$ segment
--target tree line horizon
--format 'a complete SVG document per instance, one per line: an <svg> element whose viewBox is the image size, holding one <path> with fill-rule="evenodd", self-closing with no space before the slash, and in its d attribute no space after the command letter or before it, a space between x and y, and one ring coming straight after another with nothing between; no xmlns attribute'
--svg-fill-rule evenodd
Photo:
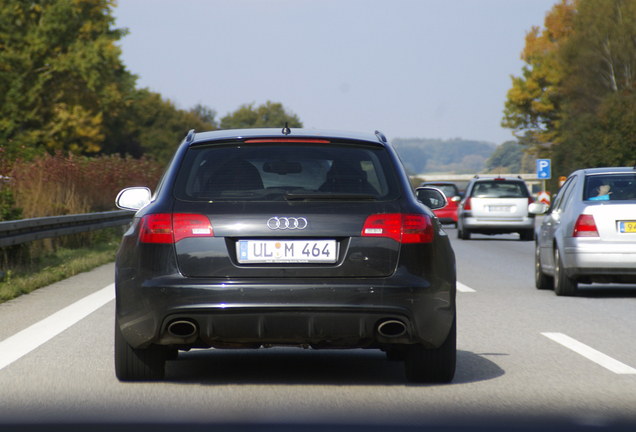
<svg viewBox="0 0 636 432"><path fill-rule="evenodd" d="M178 109L173 102L146 88L137 88L137 77L128 70L121 60L121 50L116 44L129 30L113 28L115 0L4 0L0 6L0 149L5 160L28 159L61 151L83 156L116 154L149 157L165 164L189 129L208 130L253 127L279 127L287 122L290 127L303 127L299 117L278 102L246 103L218 120L216 110L200 104L190 109ZM464 170L479 167L482 156L484 169L501 168L514 163L527 171L537 157L553 159L553 172L563 175L581 167L633 165L636 160L636 0L559 0L546 15L544 27L535 26L527 32L522 58L525 63L520 76L512 76L512 85L506 97L501 126L511 129L521 147L507 141L504 153L495 163L477 151L464 165L456 160L438 163L446 169Z"/></svg>

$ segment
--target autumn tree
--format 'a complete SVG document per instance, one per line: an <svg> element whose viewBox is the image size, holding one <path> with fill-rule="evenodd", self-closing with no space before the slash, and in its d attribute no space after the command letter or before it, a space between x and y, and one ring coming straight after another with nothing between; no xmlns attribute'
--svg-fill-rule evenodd
<svg viewBox="0 0 636 432"><path fill-rule="evenodd" d="M289 128L302 128L303 125L296 114L286 112L282 104L269 101L255 108L254 103L250 104L244 104L235 111L222 118L220 124L220 129L260 128L283 127L287 123Z"/></svg>
<svg viewBox="0 0 636 432"><path fill-rule="evenodd" d="M559 141L559 128L561 113L562 96L560 86L564 74L558 51L571 34L576 5L573 0L560 0L545 17L544 30L534 26L526 36L526 43L520 58L527 64L523 67L521 77L512 77L512 86L507 95L502 126L513 129L515 135L522 144L533 146L535 151L539 152L553 143Z"/></svg>
<svg viewBox="0 0 636 432"><path fill-rule="evenodd" d="M130 102L128 98L134 88L135 76L128 72L120 59L120 49L115 43L125 34L124 30L112 29L114 19L111 12L115 0L3 0L0 5L0 145L10 152L23 148L31 151L46 150L69 150L77 153L90 154L100 152L110 126Z"/></svg>

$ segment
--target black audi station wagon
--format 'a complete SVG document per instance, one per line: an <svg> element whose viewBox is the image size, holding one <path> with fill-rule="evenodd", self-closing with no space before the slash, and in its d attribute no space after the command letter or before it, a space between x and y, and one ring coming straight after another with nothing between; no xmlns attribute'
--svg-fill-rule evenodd
<svg viewBox="0 0 636 432"><path fill-rule="evenodd" d="M193 348L249 348L293 346L315 349L338 348L381 349L390 360L404 360L407 379L413 382L451 382L455 371L456 347L455 260L449 239L431 210L446 205L444 194L433 188L418 201L397 154L381 133L361 134L286 128L282 129L225 130L199 133L190 131L173 156L153 196L147 188L126 188L117 198L118 207L138 211L123 239L116 261L116 306L115 363L117 376L121 381L163 380L166 361L178 360L178 353Z"/></svg>

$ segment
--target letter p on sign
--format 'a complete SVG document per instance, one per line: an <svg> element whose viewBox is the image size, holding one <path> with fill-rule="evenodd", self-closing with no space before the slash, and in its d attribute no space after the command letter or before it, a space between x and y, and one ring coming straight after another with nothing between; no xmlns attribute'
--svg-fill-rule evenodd
<svg viewBox="0 0 636 432"><path fill-rule="evenodd" d="M549 159L539 159L536 161L537 167L537 177L542 180L551 179L551 160Z"/></svg>

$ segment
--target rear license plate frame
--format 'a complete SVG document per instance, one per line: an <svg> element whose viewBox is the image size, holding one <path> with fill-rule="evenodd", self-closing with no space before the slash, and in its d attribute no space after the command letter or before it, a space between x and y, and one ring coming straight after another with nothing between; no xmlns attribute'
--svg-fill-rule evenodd
<svg viewBox="0 0 636 432"><path fill-rule="evenodd" d="M338 245L336 239L273 239L269 240L257 239L241 239L237 241L237 259L240 264L269 264L274 263L297 264L335 264L338 260Z"/></svg>
<svg viewBox="0 0 636 432"><path fill-rule="evenodd" d="M636 234L636 221L619 221L618 224L618 229L620 233L627 234Z"/></svg>

